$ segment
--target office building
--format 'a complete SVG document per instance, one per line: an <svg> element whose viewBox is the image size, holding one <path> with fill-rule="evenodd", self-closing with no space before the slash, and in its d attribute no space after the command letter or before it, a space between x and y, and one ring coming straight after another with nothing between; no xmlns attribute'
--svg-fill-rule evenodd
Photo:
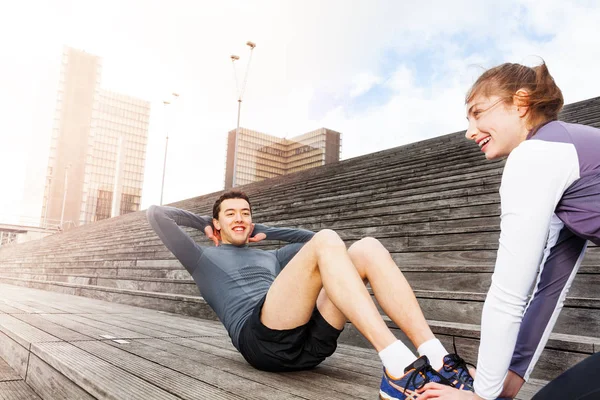
<svg viewBox="0 0 600 400"><path fill-rule="evenodd" d="M88 151L82 202L79 220L81 224L92 222L140 210L148 131L150 107L148 102L128 96L100 89L98 99L94 107L90 141Z"/></svg>
<svg viewBox="0 0 600 400"><path fill-rule="evenodd" d="M296 172L339 161L341 150L341 133L329 129L321 128L290 139L280 138L244 128L240 128L238 137L235 130L229 132L227 149L225 183L225 189Z"/></svg>
<svg viewBox="0 0 600 400"><path fill-rule="evenodd" d="M54 127L52 135L42 210L42 226L62 224L63 229L139 210L141 201L142 187L150 109L149 102L124 95L104 90L100 86L102 62L99 57L71 48L64 48Z"/></svg>

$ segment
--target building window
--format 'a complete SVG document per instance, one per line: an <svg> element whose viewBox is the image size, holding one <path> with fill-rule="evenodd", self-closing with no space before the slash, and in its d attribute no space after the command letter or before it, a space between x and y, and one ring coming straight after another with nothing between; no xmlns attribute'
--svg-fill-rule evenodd
<svg viewBox="0 0 600 400"><path fill-rule="evenodd" d="M93 220L97 221L110 218L111 217L112 197L112 191L98 190L98 200L95 214Z"/></svg>

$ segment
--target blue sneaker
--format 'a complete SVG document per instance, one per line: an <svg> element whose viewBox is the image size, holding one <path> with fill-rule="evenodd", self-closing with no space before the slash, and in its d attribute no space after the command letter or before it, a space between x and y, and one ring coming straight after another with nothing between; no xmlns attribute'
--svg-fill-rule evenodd
<svg viewBox="0 0 600 400"><path fill-rule="evenodd" d="M418 398L417 390L421 388L428 382L435 382L452 386L451 382L432 368L427 357L423 355L405 369L405 375L398 378L390 376L384 367L384 372L380 389L380 399L385 400L413 400Z"/></svg>
<svg viewBox="0 0 600 400"><path fill-rule="evenodd" d="M469 373L467 364L461 357L456 354L448 354L443 360L444 366L437 372L453 384L451 385L461 390L474 391L474 380Z"/></svg>

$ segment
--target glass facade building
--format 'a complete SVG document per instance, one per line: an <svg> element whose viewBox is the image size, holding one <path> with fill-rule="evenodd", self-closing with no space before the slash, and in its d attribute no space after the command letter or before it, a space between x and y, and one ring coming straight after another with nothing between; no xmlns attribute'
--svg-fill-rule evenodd
<svg viewBox="0 0 600 400"><path fill-rule="evenodd" d="M94 106L85 174L80 217L80 224L92 222L140 210L147 141L150 109L148 102L118 93L100 90Z"/></svg>
<svg viewBox="0 0 600 400"><path fill-rule="evenodd" d="M238 136L236 139L236 130L230 131L228 137L225 182L225 189L296 172L339 161L341 150L341 133L329 129L321 128L290 139L284 139L240 127Z"/></svg>
<svg viewBox="0 0 600 400"><path fill-rule="evenodd" d="M71 48L64 48L56 110L42 210L42 225L54 225L63 221L63 229L139 210L141 199L150 110L150 102L100 89L101 61L99 57Z"/></svg>

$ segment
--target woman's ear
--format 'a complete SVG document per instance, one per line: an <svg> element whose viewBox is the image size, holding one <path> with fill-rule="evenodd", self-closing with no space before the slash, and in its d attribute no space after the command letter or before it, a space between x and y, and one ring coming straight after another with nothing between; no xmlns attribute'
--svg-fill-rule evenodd
<svg viewBox="0 0 600 400"><path fill-rule="evenodd" d="M518 89L513 98L513 103L518 113L521 118L525 116L528 112L529 108L529 92L525 89Z"/></svg>

